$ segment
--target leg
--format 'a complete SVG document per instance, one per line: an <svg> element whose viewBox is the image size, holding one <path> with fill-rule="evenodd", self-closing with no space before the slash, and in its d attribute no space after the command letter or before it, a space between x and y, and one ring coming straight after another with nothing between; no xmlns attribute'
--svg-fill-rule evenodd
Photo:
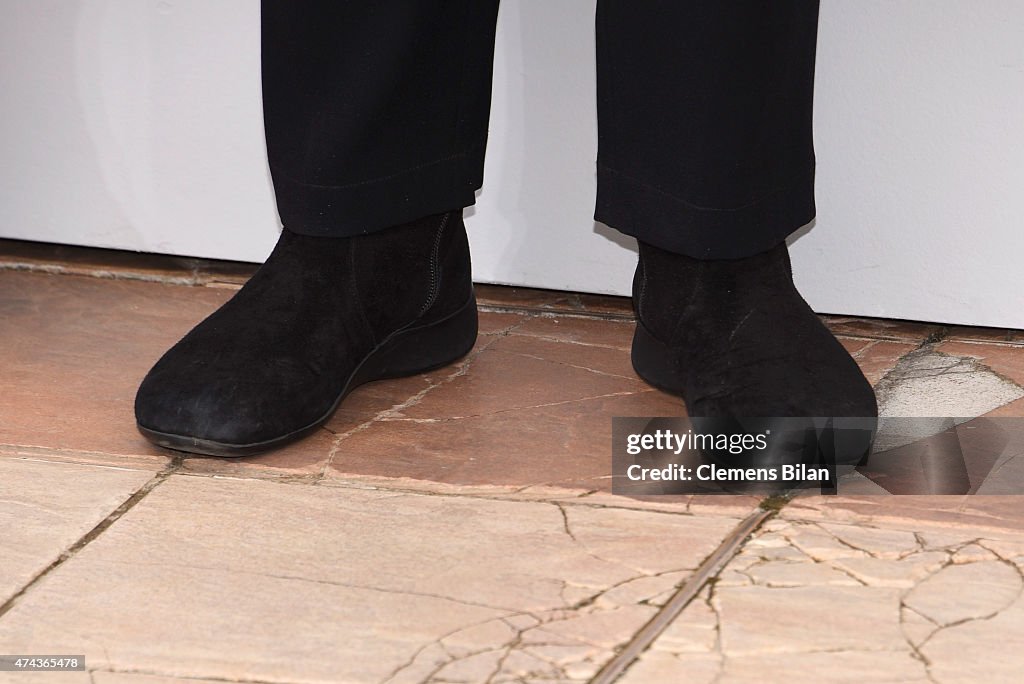
<svg viewBox="0 0 1024 684"><path fill-rule="evenodd" d="M321 0L297 3L293 0L263 0L262 7L264 115L268 155L282 221L289 230L311 235L348 236L373 231L474 203L474 191L481 186L491 89L491 77L497 0Z"/></svg>
<svg viewBox="0 0 1024 684"><path fill-rule="evenodd" d="M347 393L363 382L420 372L455 360L471 348L476 336L476 310L461 208L473 202L473 190L480 186L488 110L496 1L394 0L364 2L264 0L263 7L264 102L268 150L284 230L272 254L250 281L228 302L172 347L144 378L136 398L136 417L142 434L162 446L222 456L245 455L276 447L305 435L326 421Z"/></svg>
<svg viewBox="0 0 1024 684"><path fill-rule="evenodd" d="M597 219L657 247L697 258L739 258L767 250L814 217L813 183L814 167L811 122L817 15L817 1L694 0L629 3L622 0L600 0L597 13L599 142Z"/></svg>
<svg viewBox="0 0 1024 684"><path fill-rule="evenodd" d="M600 140L596 218L639 239L641 256L634 284L634 301L639 319L633 352L634 367L647 381L683 395L691 416L875 416L874 393L851 358L817 318L793 286L785 237L814 218L811 118L818 3L808 0L781 0L769 3L750 0L627 3L622 0L599 0L597 24Z"/></svg>

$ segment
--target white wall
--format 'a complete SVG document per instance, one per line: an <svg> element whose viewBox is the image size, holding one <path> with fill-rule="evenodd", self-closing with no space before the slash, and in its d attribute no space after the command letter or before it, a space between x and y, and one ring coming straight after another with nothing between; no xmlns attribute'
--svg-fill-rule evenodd
<svg viewBox="0 0 1024 684"><path fill-rule="evenodd" d="M273 244L277 220L263 151L259 69L259 4L251 0L204 2L200 0L1 0L0 5L0 112L0 236L246 260L262 260Z"/></svg>
<svg viewBox="0 0 1024 684"><path fill-rule="evenodd" d="M1024 328L1021 264L1024 245L1024 4L1010 0L823 0L820 34L816 116L819 218L792 244L798 284L819 311ZM259 84L259 5L255 0L0 0L0 160L0 236L243 260L262 261L276 240L277 219L263 152ZM596 125L594 120L593 1L505 0L500 18L487 183L469 219L477 280L620 294L627 294L635 257L629 240L592 221Z"/></svg>

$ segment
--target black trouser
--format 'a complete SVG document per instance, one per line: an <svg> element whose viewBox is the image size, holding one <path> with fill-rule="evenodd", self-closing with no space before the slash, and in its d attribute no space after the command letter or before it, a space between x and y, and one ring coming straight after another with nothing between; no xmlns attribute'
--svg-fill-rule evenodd
<svg viewBox="0 0 1024 684"><path fill-rule="evenodd" d="M818 0L599 0L596 25L599 141L595 219L661 248L700 258L731 258L752 255L775 245L814 217L811 117ZM315 235L347 236L378 230L420 217L470 205L483 179L497 0L263 0L263 94L268 153L282 222L292 231Z"/></svg>

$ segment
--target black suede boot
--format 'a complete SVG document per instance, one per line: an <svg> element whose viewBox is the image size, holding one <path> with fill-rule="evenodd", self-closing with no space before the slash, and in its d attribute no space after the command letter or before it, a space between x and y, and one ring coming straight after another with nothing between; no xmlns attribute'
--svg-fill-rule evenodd
<svg viewBox="0 0 1024 684"><path fill-rule="evenodd" d="M305 435L326 421L349 391L368 381L414 374L448 364L469 352L477 334L477 313L471 278L468 244L460 210L429 217L367 235L344 238L311 237L284 230L268 260L233 298L193 329L155 364L137 391L135 410L139 430L154 443L174 449L220 456L244 456L280 446Z"/></svg>
<svg viewBox="0 0 1024 684"><path fill-rule="evenodd" d="M843 444L835 444L834 462L857 462L866 454L877 416L876 396L856 363L810 308L793 285L789 255L785 243L751 257L732 260L700 260L669 252L641 242L639 263L634 280L633 295L638 322L632 348L632 362L637 373L650 384L683 397L689 416L712 419L797 417L818 419L817 428L846 430Z"/></svg>

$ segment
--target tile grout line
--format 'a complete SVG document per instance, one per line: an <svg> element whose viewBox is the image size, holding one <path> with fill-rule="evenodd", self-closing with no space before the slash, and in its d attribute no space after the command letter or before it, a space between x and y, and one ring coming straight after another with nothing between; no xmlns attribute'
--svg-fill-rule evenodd
<svg viewBox="0 0 1024 684"><path fill-rule="evenodd" d="M611 684L620 678L639 656L652 645L660 635L682 612L708 582L714 579L725 566L739 551L752 534L771 518L775 517L788 500L771 497L762 502L760 507L741 521L723 541L700 565L697 569L676 591L664 605L626 644L612 659L605 664L589 682L589 684Z"/></svg>
<svg viewBox="0 0 1024 684"><path fill-rule="evenodd" d="M535 317L548 318L566 318L596 320L607 320L625 322L635 322L635 315L623 313L602 312L555 308L548 308L537 306L498 305L494 304L478 303L478 311L488 313L530 315Z"/></svg>
<svg viewBox="0 0 1024 684"><path fill-rule="evenodd" d="M0 620L8 613L23 596L46 577L76 555L142 500L154 489L176 472L181 465L182 457L176 455L166 467L156 474L90 530L59 554L58 558L37 574L19 590L0 606Z"/></svg>
<svg viewBox="0 0 1024 684"><path fill-rule="evenodd" d="M188 455L176 455L169 458L180 460L172 473L182 477L221 479L266 483L277 486L322 486L345 490L378 491L418 496L453 497L512 503L551 503L552 499L541 496L518 498L520 492L536 487L552 487L566 492L566 498L556 500L561 504L597 509L629 510L690 517L698 515L687 508L679 510L650 507L637 507L611 503L594 503L586 497L600 491L547 482L517 486L515 490L504 492L456 491L429 489L431 485L446 484L442 482L412 478L417 482L427 483L424 489L402 483L406 478L385 476L367 481L349 478L360 475L344 473L325 486L319 475L313 473L295 477L287 475L270 477L262 477L241 473L183 470L184 461L196 457ZM70 464L100 468L137 471L145 468L129 467L83 461L46 458L45 447L44 452L30 456L0 453L0 459L7 458L51 464ZM724 515L716 512L710 515Z"/></svg>
<svg viewBox="0 0 1024 684"><path fill-rule="evenodd" d="M213 479L227 479L265 483L277 486L321 486L336 489L385 492L396 495L402 495L470 499L519 504L555 504L601 510L624 510L692 518L705 514L692 512L690 503L678 510L659 508L636 507L611 503L593 503L586 496L600 490L587 490L579 488L555 487L571 494L563 499L539 498L517 498L517 491L507 494L479 492L442 491L398 485L378 480L370 483L341 479L327 485L322 485L323 479L309 479L265 478L219 473L211 473L182 470L175 473L180 476ZM725 517L726 513L713 512L706 514L714 517ZM519 490L528 489L535 485L527 485ZM403 478L387 478L399 482ZM439 484L434 481L420 480L433 484Z"/></svg>

